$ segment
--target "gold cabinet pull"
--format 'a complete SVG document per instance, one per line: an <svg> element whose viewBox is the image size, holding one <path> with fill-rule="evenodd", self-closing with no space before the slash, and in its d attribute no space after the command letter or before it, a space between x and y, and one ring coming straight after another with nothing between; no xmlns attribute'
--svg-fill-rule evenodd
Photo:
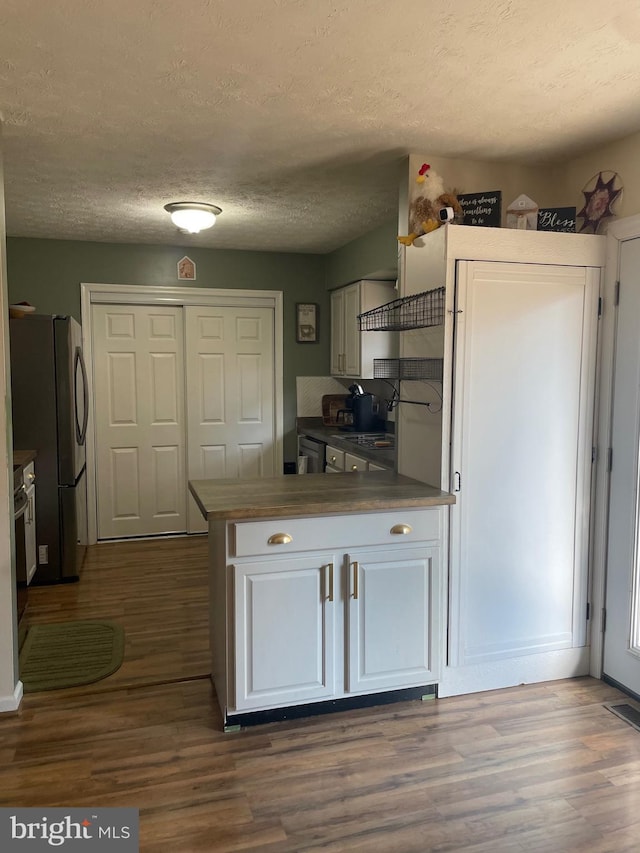
<svg viewBox="0 0 640 853"><path fill-rule="evenodd" d="M285 533L276 533L269 537L268 542L269 545L283 545L291 543L293 540L289 534Z"/></svg>
<svg viewBox="0 0 640 853"><path fill-rule="evenodd" d="M328 587L327 600L331 602L334 600L334 568L333 563L325 565L325 569L328 570L328 581L327 585Z"/></svg>
<svg viewBox="0 0 640 853"><path fill-rule="evenodd" d="M353 464L351 467L351 470L354 471L358 471L358 467L357 464Z"/></svg>
<svg viewBox="0 0 640 853"><path fill-rule="evenodd" d="M334 455L330 457L330 464L335 465L336 461L336 456Z"/></svg>
<svg viewBox="0 0 640 853"><path fill-rule="evenodd" d="M359 564L357 560L352 563L353 573L353 596L354 600L358 600L358 586Z"/></svg>
<svg viewBox="0 0 640 853"><path fill-rule="evenodd" d="M401 523L393 526L390 530L390 534L408 534L412 532L412 527L407 524Z"/></svg>

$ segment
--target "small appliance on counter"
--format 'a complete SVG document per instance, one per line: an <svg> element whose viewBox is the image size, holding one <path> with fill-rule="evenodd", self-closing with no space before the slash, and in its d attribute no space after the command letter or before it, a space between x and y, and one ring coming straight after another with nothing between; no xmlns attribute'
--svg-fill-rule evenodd
<svg viewBox="0 0 640 853"><path fill-rule="evenodd" d="M342 420L338 416L338 421L341 425L341 429L358 432L371 432L381 428L382 420L375 414L374 409L373 395L364 391L361 385L355 383L349 387L350 394L345 400L345 409L340 411L344 413Z"/></svg>

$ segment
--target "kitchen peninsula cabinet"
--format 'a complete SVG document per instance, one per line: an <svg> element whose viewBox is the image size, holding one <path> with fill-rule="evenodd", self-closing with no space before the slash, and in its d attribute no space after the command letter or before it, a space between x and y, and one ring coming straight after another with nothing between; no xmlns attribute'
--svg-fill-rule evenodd
<svg viewBox="0 0 640 853"><path fill-rule="evenodd" d="M288 716L292 707L322 702L357 698L413 688L426 688L437 683L441 658L441 547L446 508L454 499L452 495L390 471L367 474L340 473L328 478L321 474L245 481L233 480L194 481L189 487L209 524L212 675L226 726Z"/></svg>
<svg viewBox="0 0 640 853"><path fill-rule="evenodd" d="M374 358L384 358L393 356L397 347L397 336L391 332L383 332L376 335L364 335L360 332L358 315L393 300L396 294L394 281L383 281L363 280L335 290L331 294L331 348L330 363L331 375L352 378L370 379L374 377L373 364Z"/></svg>

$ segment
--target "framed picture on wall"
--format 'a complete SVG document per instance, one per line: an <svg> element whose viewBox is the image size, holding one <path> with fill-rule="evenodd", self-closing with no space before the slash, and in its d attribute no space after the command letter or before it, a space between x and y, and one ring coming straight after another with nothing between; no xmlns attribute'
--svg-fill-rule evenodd
<svg viewBox="0 0 640 853"><path fill-rule="evenodd" d="M296 303L296 341L299 343L314 343L318 342L318 318L319 306L315 303Z"/></svg>

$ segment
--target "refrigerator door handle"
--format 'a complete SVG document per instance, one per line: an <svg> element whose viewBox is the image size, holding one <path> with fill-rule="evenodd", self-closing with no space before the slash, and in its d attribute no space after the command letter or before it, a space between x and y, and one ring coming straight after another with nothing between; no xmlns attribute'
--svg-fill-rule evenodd
<svg viewBox="0 0 640 853"><path fill-rule="evenodd" d="M88 402L87 398L88 392L88 385L86 371L82 351L80 347L76 347L75 353L74 366L75 387L74 391L75 403L75 422L77 443L81 446L85 443L88 421ZM79 366L82 379L83 393L83 402L82 425L79 420L77 387L78 377L78 368Z"/></svg>

